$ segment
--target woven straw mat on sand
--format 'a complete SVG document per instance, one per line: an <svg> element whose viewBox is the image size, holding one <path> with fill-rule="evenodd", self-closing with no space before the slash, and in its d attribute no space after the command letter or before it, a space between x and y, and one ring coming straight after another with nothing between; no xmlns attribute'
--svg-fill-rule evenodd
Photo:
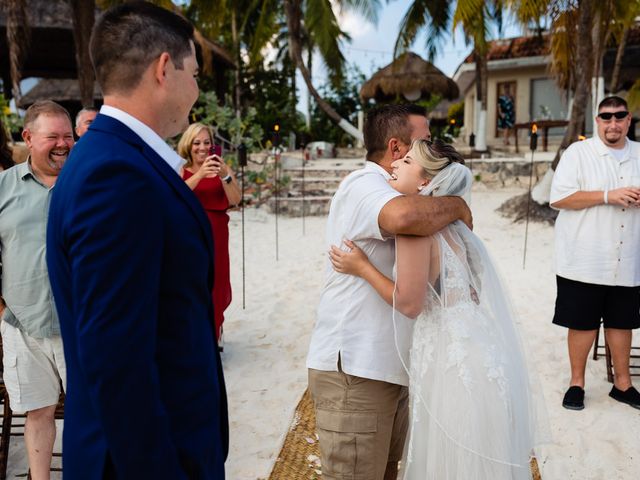
<svg viewBox="0 0 640 480"><path fill-rule="evenodd" d="M293 420L280 452L268 480L318 480L322 478L318 440L315 430L315 414L312 400L309 393L306 389L296 409ZM541 480L537 462L533 458L531 465L534 480Z"/></svg>

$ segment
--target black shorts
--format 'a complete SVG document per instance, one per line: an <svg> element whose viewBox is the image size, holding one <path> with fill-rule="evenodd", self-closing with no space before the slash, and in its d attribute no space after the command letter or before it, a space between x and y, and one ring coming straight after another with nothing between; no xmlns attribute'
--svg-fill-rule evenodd
<svg viewBox="0 0 640 480"><path fill-rule="evenodd" d="M605 328L626 329L635 329L640 327L640 287L611 286L585 283L557 276L557 295L553 323L562 326L576 330L598 330L602 318Z"/></svg>

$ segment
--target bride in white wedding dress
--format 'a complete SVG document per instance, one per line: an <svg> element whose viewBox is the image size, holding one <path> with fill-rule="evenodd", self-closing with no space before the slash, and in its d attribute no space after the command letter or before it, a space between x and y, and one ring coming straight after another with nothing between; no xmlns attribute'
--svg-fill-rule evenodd
<svg viewBox="0 0 640 480"><path fill-rule="evenodd" d="M362 276L388 302L398 311L412 318L416 317L410 353L398 351L407 366L410 378L410 423L402 469L402 479L410 480L531 480L529 462L538 439L539 415L535 412L527 365L509 302L484 245L462 222L456 222L430 237L396 237L396 282L382 275L353 242L344 241L350 252L333 247L330 256L336 271ZM415 141L406 157L395 162L391 185L403 194L450 195L463 196L469 192L472 180L470 170L450 160L460 157L452 147L441 142Z"/></svg>

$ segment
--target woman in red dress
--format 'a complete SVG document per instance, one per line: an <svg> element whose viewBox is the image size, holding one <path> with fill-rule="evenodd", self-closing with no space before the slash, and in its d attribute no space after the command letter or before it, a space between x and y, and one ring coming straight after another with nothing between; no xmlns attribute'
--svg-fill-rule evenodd
<svg viewBox="0 0 640 480"><path fill-rule="evenodd" d="M216 339L221 347L220 339L225 310L231 302L231 293L228 243L229 237L227 209L232 205L236 205L240 202L242 194L231 168L217 155L209 155L210 148L213 144L213 136L211 128L200 123L193 123L183 134L178 145L178 152L186 161L181 176L199 199L209 219L211 225L214 245L214 285L212 295L214 310L215 329Z"/></svg>

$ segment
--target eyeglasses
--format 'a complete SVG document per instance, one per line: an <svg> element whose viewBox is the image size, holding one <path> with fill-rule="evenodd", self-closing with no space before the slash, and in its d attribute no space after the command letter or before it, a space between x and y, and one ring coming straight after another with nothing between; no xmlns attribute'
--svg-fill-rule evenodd
<svg viewBox="0 0 640 480"><path fill-rule="evenodd" d="M619 120L621 120L625 118L629 115L629 111L619 111L617 112L603 112L598 114L597 116L601 119L606 121L611 120L613 116L614 117Z"/></svg>

